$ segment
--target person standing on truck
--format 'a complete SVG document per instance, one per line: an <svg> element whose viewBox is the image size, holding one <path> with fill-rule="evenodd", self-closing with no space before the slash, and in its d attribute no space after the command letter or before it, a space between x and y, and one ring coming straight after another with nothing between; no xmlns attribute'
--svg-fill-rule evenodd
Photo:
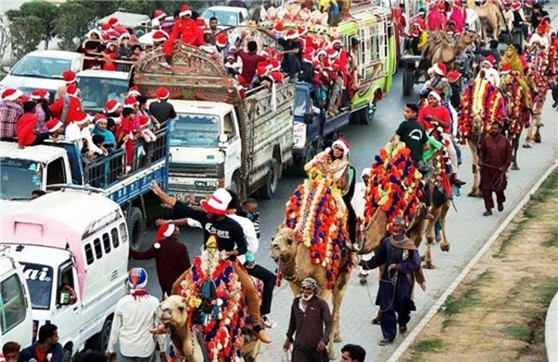
<svg viewBox="0 0 558 362"><path fill-rule="evenodd" d="M37 118L35 114L35 108L36 104L32 100L24 103L23 107L24 109L24 113L19 119L16 126L16 133L19 147L23 148L26 146L31 146L41 144L46 138L47 140L49 136L48 132L43 133L39 133L38 126L38 122Z"/></svg>
<svg viewBox="0 0 558 362"><path fill-rule="evenodd" d="M65 85L63 85L57 88L56 99L59 99L63 97L67 92L67 88L69 85L73 85L78 86L77 81L77 75L74 71L70 70L67 70L62 73L62 77L65 82Z"/></svg>
<svg viewBox="0 0 558 362"><path fill-rule="evenodd" d="M58 342L59 338L58 333L58 327L53 324L46 324L40 327L38 335L38 341L32 345L22 350L19 356L19 362L32 362L30 361L43 362L47 361L52 362L62 362L64 355L64 351L62 345Z"/></svg>
<svg viewBox="0 0 558 362"><path fill-rule="evenodd" d="M236 41L235 47L240 50L237 53L242 62L242 71L241 75L247 83L247 84L251 84L255 76L258 63L266 61L266 57L262 56L257 53L258 47L256 41L249 41L247 44L247 53L241 47L245 37L246 37L246 33L243 31L240 38Z"/></svg>
<svg viewBox="0 0 558 362"><path fill-rule="evenodd" d="M0 104L0 139L5 140L12 140L16 135L16 127L18 120L24 113L20 98L23 94L20 90L9 88L2 92Z"/></svg>
<svg viewBox="0 0 558 362"><path fill-rule="evenodd" d="M61 121L67 126L71 121L75 120L78 113L82 111L82 104L81 100L78 95L78 89L75 85L71 84L66 87L66 94L59 98L53 103L49 107L50 113L51 111L51 116L57 118Z"/></svg>
<svg viewBox="0 0 558 362"><path fill-rule="evenodd" d="M179 227L172 223L159 226L154 244L148 249L144 251L138 251L131 248L129 254L131 259L138 260L146 260L155 259L158 278L163 295L171 295L173 283L187 270L190 269L191 265L187 247L178 240L180 233Z"/></svg>
<svg viewBox="0 0 558 362"><path fill-rule="evenodd" d="M148 280L148 275L145 269L137 267L130 270L128 274L127 282L129 289L129 293L117 302L114 313L114 318L106 352L109 361L128 362L148 362L152 360L157 342L160 348L160 360L165 362L166 358L164 348L164 335L158 335L156 341L150 331L157 322L157 311L159 307L159 300L149 294L146 289ZM116 351L116 345L118 341L119 347L118 354Z"/></svg>
<svg viewBox="0 0 558 362"><path fill-rule="evenodd" d="M152 102L149 107L149 111L152 117L155 124L159 124L159 127L165 126L169 120L176 118L177 114L172 104L167 101L171 93L166 88L162 87L156 90L157 102Z"/></svg>
<svg viewBox="0 0 558 362"><path fill-rule="evenodd" d="M232 198L228 191L221 188L217 190L207 199L202 201L201 205L204 211L196 210L166 194L154 180L151 185L151 190L164 203L173 208L173 216L180 220L156 220L159 225L170 223L181 225L186 225L189 217L201 223L204 230L204 239L207 240L211 237L216 237L221 258L230 260L246 295L246 299L252 323L252 328L258 339L265 343L271 343L271 340L261 325L261 318L259 300L256 289L237 259L238 255L244 255L247 250L247 242L242 227L235 221L227 215L227 209Z"/></svg>
<svg viewBox="0 0 558 362"><path fill-rule="evenodd" d="M51 114L49 108L49 98L50 96L48 91L44 89L39 89L31 93L31 99L36 102L35 112L38 122L38 127L39 133L47 133L47 128L46 130L45 122L51 119Z"/></svg>

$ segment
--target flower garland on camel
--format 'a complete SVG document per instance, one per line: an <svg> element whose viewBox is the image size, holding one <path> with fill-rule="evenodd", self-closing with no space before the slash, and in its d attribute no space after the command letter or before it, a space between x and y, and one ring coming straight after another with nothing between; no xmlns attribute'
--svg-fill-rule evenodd
<svg viewBox="0 0 558 362"><path fill-rule="evenodd" d="M410 155L410 149L402 142L394 143L390 142L385 147L380 150L380 154L375 157L375 162L371 167L369 183L365 196L365 205L364 220L367 224L378 209L385 212L387 217L388 223L386 231L391 234L393 229L392 223L395 218L399 216L404 217L406 225L408 226L419 205L419 198L422 194L422 176L416 167Z"/></svg>
<svg viewBox="0 0 558 362"><path fill-rule="evenodd" d="M458 126L462 141L467 140L471 137L472 124L471 120L474 115L480 113L483 115L483 132L488 132L492 123L500 120L506 116L505 100L499 90L486 80L477 78L473 81L471 85L465 89L462 96L461 103L462 107L459 115Z"/></svg>
<svg viewBox="0 0 558 362"><path fill-rule="evenodd" d="M313 265L320 265L325 268L328 281L327 289L332 289L339 272L342 251L347 247L347 231L346 227L347 217L345 204L339 205L342 200L340 196L336 197L335 192L339 193L335 184L330 178L323 177L320 171L313 169L310 173L310 178L298 186L286 204L285 217L285 226L296 231L296 239L298 243L302 243L309 249Z"/></svg>
<svg viewBox="0 0 558 362"><path fill-rule="evenodd" d="M515 80L510 83L505 85L505 97L508 119L507 124L508 138L512 140L519 136L521 133L522 129L526 124L527 117L524 116L525 106L524 108L523 96L521 86L518 81Z"/></svg>

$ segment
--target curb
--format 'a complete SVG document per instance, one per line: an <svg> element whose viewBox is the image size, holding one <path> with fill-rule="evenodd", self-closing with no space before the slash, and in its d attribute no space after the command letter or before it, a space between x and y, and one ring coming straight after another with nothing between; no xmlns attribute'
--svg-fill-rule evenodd
<svg viewBox="0 0 558 362"><path fill-rule="evenodd" d="M549 307L546 318L545 325L545 339L546 351L548 362L558 362L558 292L554 297Z"/></svg>
<svg viewBox="0 0 558 362"><path fill-rule="evenodd" d="M419 322L392 354L388 357L387 362L397 362L416 339L418 335L426 326L444 304L447 299L455 290L468 274L479 260L493 244L504 230L508 226L518 213L530 200L532 195L538 190L541 185L558 166L558 160L556 160L544 173L505 219L482 247L469 262L457 277L437 300L424 317ZM547 353L549 357L549 362L558 362L558 299L556 296L553 301L554 312L553 316L554 328L554 345L552 346L554 353L554 358L550 358L551 354ZM548 325L548 316L552 314L550 308L547 317L547 332L551 329ZM547 342L547 351L550 351L550 347Z"/></svg>

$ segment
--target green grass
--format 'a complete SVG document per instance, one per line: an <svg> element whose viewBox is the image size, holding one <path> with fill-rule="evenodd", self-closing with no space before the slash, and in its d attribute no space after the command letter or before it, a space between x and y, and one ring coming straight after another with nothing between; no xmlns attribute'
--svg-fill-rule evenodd
<svg viewBox="0 0 558 362"><path fill-rule="evenodd" d="M545 241L541 244L544 247L558 247L558 226L556 226L551 229L551 234L550 239L549 239Z"/></svg>
<svg viewBox="0 0 558 362"><path fill-rule="evenodd" d="M515 326L510 326L506 327L503 331L506 336L510 338L520 340L526 342L531 342L533 338L533 332L529 326L521 325L513 325Z"/></svg>
<svg viewBox="0 0 558 362"><path fill-rule="evenodd" d="M546 306L550 305L551 302L554 296L558 291L558 278L544 278L544 282L540 282L536 289L536 302L541 303ZM536 285L536 281L532 282Z"/></svg>
<svg viewBox="0 0 558 362"><path fill-rule="evenodd" d="M430 340L426 340L422 341L416 345L415 350L418 353L439 352L443 351L443 341L440 339L434 339Z"/></svg>
<svg viewBox="0 0 558 362"><path fill-rule="evenodd" d="M466 292L460 297L456 298L452 295L448 299L444 305L444 312L447 316L451 316L461 312L465 309L478 304L479 302L479 287L485 282L492 280L493 274L490 270L486 270L474 281Z"/></svg>

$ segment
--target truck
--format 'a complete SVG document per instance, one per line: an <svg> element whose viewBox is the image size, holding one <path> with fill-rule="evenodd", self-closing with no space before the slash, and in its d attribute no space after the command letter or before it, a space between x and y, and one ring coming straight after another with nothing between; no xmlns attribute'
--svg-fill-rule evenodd
<svg viewBox="0 0 558 362"><path fill-rule="evenodd" d="M135 150L144 150L144 155L135 154L131 171L126 174L125 149L113 150L109 155L96 158L91 161L84 159L77 144L69 142L46 142L41 145L19 148L16 142L0 141L0 166L2 173L0 188L0 196L3 213L10 213L18 209L22 203L30 201L32 190L55 191L66 185L76 185L103 190L107 198L119 204L127 218L127 224L130 228L130 237L132 245L136 245L143 233L145 220L153 216L148 214L146 205L155 198L150 189L150 181L156 181L166 188L168 179L169 147L168 128L163 128L156 132L156 141L148 144L139 139L134 146Z"/></svg>
<svg viewBox="0 0 558 362"><path fill-rule="evenodd" d="M14 279L11 291L5 295L11 298L7 302L15 302L15 297L19 295L19 306L13 303L6 304L6 312L18 310L24 316L26 302L31 306L32 326L22 340L22 346L26 346L27 341L36 341L39 328L45 324L53 324L58 327L59 341L64 350L64 362L70 362L76 353L87 347L100 351L106 351L116 303L125 296L129 247L128 227L120 205L101 194L78 186L70 186L47 194L22 206L15 212L1 218L1 247L8 250L8 256L22 266L23 270L11 278L23 278L30 303L22 298L22 288L18 289Z"/></svg>
<svg viewBox="0 0 558 362"><path fill-rule="evenodd" d="M114 71L107 71L95 69L88 69L77 73L77 79L80 86L81 95L83 110L88 113L93 114L103 112L106 101L110 99L114 99L118 101L122 104L124 99L127 95L129 84L129 80L130 76L128 72Z"/></svg>
<svg viewBox="0 0 558 362"><path fill-rule="evenodd" d="M178 116L174 123L170 138L171 152L171 162L169 170L169 192L197 203L221 187L234 189L242 198L257 193L263 198L271 198L275 192L283 171L292 163L293 137L293 107L295 92L295 83L276 84L274 89L259 87L248 91L245 95L240 92L221 61L211 57L201 49L178 42L174 45L171 70L161 65L161 59L165 54L159 49L150 52L136 68L134 81L141 93L149 98L155 98L156 89L164 85L170 92L170 102L175 106Z"/></svg>

